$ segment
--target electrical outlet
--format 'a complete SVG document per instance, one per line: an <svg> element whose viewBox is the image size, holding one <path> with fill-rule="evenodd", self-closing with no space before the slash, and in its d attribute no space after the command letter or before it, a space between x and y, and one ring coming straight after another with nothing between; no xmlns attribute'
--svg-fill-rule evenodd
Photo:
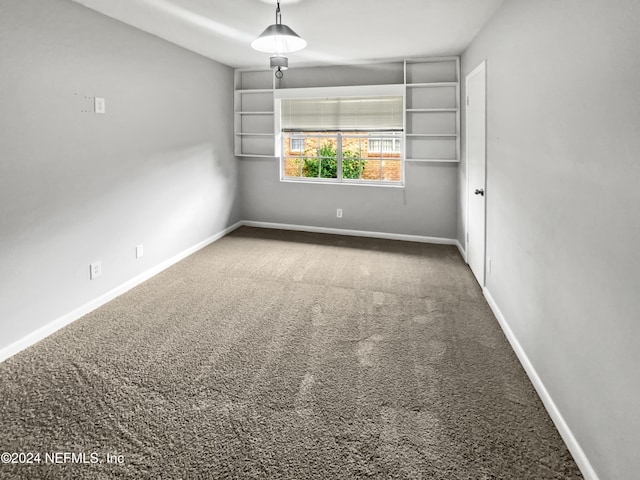
<svg viewBox="0 0 640 480"><path fill-rule="evenodd" d="M95 113L103 114L106 113L106 108L105 99L101 97L95 97L94 100L94 107Z"/></svg>
<svg viewBox="0 0 640 480"><path fill-rule="evenodd" d="M337 218L342 218L343 214L343 212L341 208L337 208L337 215L336 213Z"/></svg>
<svg viewBox="0 0 640 480"><path fill-rule="evenodd" d="M136 246L136 258L140 258L143 257L144 253L144 247L142 244Z"/></svg>
<svg viewBox="0 0 640 480"><path fill-rule="evenodd" d="M102 275L102 271L101 262L99 261L90 264L90 279L92 280Z"/></svg>

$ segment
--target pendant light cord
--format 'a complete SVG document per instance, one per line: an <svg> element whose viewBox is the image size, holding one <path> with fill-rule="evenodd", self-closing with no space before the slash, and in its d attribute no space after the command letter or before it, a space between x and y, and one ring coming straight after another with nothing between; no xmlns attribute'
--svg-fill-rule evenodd
<svg viewBox="0 0 640 480"><path fill-rule="evenodd" d="M280 3L278 0L277 4L276 15L276 24L281 24L281 14L280 7Z"/></svg>

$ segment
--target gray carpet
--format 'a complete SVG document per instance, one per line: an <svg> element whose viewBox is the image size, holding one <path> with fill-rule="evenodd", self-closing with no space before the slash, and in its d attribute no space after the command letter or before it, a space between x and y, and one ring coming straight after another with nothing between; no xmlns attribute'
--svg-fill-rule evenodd
<svg viewBox="0 0 640 480"><path fill-rule="evenodd" d="M0 451L42 452L40 465L0 464L1 479L213 478L264 479L577 479L582 477L500 329L471 274L455 247L249 228L245 226L0 365ZM61 456L45 459L44 452L84 453L86 463L63 462ZM119 462L106 463L107 454L121 455Z"/></svg>

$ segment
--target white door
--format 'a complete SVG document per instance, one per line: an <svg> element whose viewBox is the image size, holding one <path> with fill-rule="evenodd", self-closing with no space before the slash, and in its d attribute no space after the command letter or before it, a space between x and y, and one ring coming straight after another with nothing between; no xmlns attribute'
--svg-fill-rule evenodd
<svg viewBox="0 0 640 480"><path fill-rule="evenodd" d="M467 261L476 278L481 286L485 287L485 234L486 170L486 62L484 62L466 76L466 92L467 96L466 119L466 140L468 217L467 222L468 235L467 244Z"/></svg>

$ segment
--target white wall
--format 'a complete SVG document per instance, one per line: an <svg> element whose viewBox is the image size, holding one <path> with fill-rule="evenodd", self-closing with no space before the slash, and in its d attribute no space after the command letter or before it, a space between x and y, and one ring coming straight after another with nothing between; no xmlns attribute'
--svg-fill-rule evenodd
<svg viewBox="0 0 640 480"><path fill-rule="evenodd" d="M65 0L0 0L0 350L30 333L210 237L239 219L236 201L236 169L232 146L233 70ZM106 115L90 113L94 96L106 97ZM102 260L103 277L89 281L89 262ZM135 245L145 244L145 257L135 260Z"/></svg>
<svg viewBox="0 0 640 480"><path fill-rule="evenodd" d="M640 134L640 27L640 3L636 0L507 0L462 57L463 77L486 58L487 62L488 110L487 137L487 255L492 258L492 272L486 280L488 289L600 479L625 480L638 477L640 470L640 343L640 213ZM461 208L458 224L463 227L465 211ZM460 186L464 185L464 164L461 169ZM461 206L467 202L461 189ZM459 238L464 239L464 229L460 227Z"/></svg>

